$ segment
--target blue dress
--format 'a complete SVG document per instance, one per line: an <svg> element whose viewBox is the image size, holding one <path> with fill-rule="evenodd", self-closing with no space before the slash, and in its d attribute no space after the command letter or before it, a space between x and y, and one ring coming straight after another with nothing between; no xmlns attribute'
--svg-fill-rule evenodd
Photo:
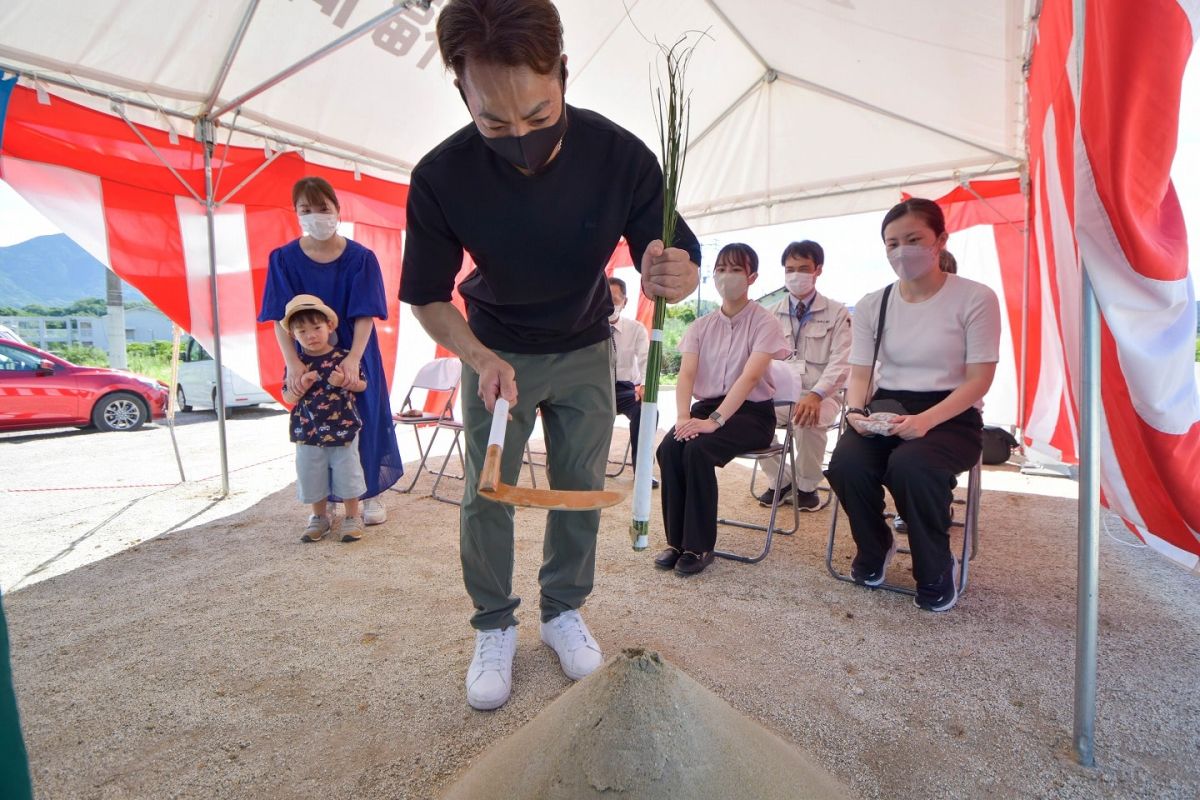
<svg viewBox="0 0 1200 800"><path fill-rule="evenodd" d="M353 340L354 319L362 317L387 319L387 304L381 270L375 253L350 239L339 259L329 263L314 262L303 251L297 239L271 252L259 321L280 321L283 317L287 303L297 294L316 295L338 315L337 339L339 347L349 349ZM358 406L364 424L359 436L360 457L367 485L366 498L374 497L396 483L403 474L403 466L394 431L384 367L376 333L373 329L361 359L361 367L368 383L368 389L359 395Z"/></svg>

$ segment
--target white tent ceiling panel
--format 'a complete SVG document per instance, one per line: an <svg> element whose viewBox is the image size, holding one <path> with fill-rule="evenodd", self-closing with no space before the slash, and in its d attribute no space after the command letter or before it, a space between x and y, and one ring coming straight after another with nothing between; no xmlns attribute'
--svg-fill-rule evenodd
<svg viewBox="0 0 1200 800"><path fill-rule="evenodd" d="M687 210L702 213L697 230L723 230L744 218L785 222L792 215L830 215L863 202L831 199L854 190L888 190L870 201L875 208L894 199L897 183L950 178L959 170L1014 169L1022 149L1019 113L1025 0L658 0L560 0L570 69L568 101L606 114L658 150L650 77L662 69L656 42L670 44L687 32L706 31L687 75L692 94L691 132L696 141L683 198ZM390 8L390 0L246 0L215 3L198 0L95 0L89 3L12 0L0 6L0 64L68 83L76 82L185 115L199 115L250 7L255 10L216 103L217 109ZM401 181L422 155L469 119L438 56L433 35L435 11L409 10L245 102L236 123L265 137L307 145L306 157L342 167L357 159ZM108 101L51 85L51 91L108 111ZM129 107L129 118L166 128L165 119ZM172 122L181 135L192 135L186 119ZM253 144L255 140L239 133L234 143ZM338 154L311 152L318 145Z"/></svg>
<svg viewBox="0 0 1200 800"><path fill-rule="evenodd" d="M159 95L165 100L199 101L206 95L240 20L241 3L162 2L158 0L93 0L84 3L67 0L44 0L40 2L7 2L0 5L0 57L85 79Z"/></svg>
<svg viewBox="0 0 1200 800"><path fill-rule="evenodd" d="M1021 151L1012 116L1020 102L1022 29L1019 16L1013 21L1011 5L1021 6L1020 0L907 0L901 3L884 0L854 0L850 2L771 0L749 3L718 0L733 25L749 40L773 69L870 105L952 133L1010 155Z"/></svg>
<svg viewBox="0 0 1200 800"><path fill-rule="evenodd" d="M805 196L810 206L822 195L881 185L891 187L884 203L895 202L900 186L989 169L999 160L969 145L829 97L778 81L763 85L735 109L710 134L694 145L689 154L682 208L700 233L728 229L735 224L724 215L747 206L773 207ZM854 159L842 159L830 154L830 132L837 132L839 150L854 154Z"/></svg>
<svg viewBox="0 0 1200 800"><path fill-rule="evenodd" d="M691 30L688 42L697 45L686 72L686 84L691 90L690 126L693 137L708 128L760 78L765 69L737 37L705 3L694 0L674 4L650 0L641 1L626 18L622 10L618 25L597 51L576 51L569 17L563 21L567 32L565 46L572 69L571 102L591 108L621 123L658 152L658 135L653 110L657 105L654 88L667 81L660 54L660 45L669 47ZM579 12L583 4L562 4Z"/></svg>

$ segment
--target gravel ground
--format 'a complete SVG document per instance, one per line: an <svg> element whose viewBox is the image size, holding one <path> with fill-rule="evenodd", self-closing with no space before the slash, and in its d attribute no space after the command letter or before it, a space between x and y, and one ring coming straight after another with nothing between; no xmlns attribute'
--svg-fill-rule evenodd
<svg viewBox="0 0 1200 800"><path fill-rule="evenodd" d="M515 589L526 598L511 701L495 713L468 709L461 685L473 643L457 557L457 508L429 499L424 478L413 495L387 494L390 521L354 544L299 544L290 458L279 411L237 411L229 427L235 496L216 504L213 481L141 489L178 478L165 429L156 427L134 434L43 434L0 437L0 575L12 634L14 668L38 798L427 798L439 796L487 747L532 719L570 686L553 655L538 639L535 592L544 513L519 510ZM1200 795L1200 695L1200 583L1117 530L1101 538L1101 623L1096 769L1077 768L1070 757L1073 676L1075 485L1066 479L1023 476L1012 466L985 470L981 545L968 592L953 611L938 616L916 611L909 598L835 582L824 570L827 512L804 516L796 536L779 539L767 560L753 567L723 561L691 580L658 572L628 545L628 501L602 517L596 590L584 613L607 655L635 645L656 650L687 675L806 754L862 798L1194 798ZM215 474L211 422L199 421L178 428L189 477ZM733 464L722 473L722 511L751 520L766 517L747 492L750 470ZM723 545L752 548L751 534L722 531ZM85 485L127 488L20 491ZM850 552L842 545L834 557L844 567Z"/></svg>

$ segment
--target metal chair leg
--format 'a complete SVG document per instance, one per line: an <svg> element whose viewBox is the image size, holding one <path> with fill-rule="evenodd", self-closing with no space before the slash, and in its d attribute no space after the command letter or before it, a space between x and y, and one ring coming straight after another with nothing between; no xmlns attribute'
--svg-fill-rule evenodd
<svg viewBox="0 0 1200 800"><path fill-rule="evenodd" d="M631 465L630 457L631 447L631 440L628 439L622 460L620 464L620 468L615 472L606 472L605 475L608 478L616 478L622 474L627 466ZM613 463L610 459L607 463L611 465Z"/></svg>
<svg viewBox="0 0 1200 800"><path fill-rule="evenodd" d="M431 497L437 501L455 505L461 505L461 500L440 496L437 491L443 478L447 477L446 468L451 457L457 448L461 466L464 475L454 479L465 479L465 459L460 442L461 430L455 430L454 438L444 457L431 490Z"/></svg>
<svg viewBox="0 0 1200 800"><path fill-rule="evenodd" d="M963 522L951 522L951 527L963 528L963 539L958 561L959 580L958 578L959 595L964 593L968 585L970 561L974 558L977 550L979 505L981 501L981 461L977 461L975 465L969 470L965 518ZM843 582L856 583L850 575L839 572L833 565L833 554L840 503L834 501L826 550L826 566L829 573L835 578ZM915 588L885 582L876 587L864 587L890 591L911 596L917 595Z"/></svg>
<svg viewBox="0 0 1200 800"><path fill-rule="evenodd" d="M411 480L404 488L400 488L390 487L394 491L407 494L412 491L425 467L440 428L434 424L434 430L427 445L423 449L419 434L419 427L415 426L412 429L418 445L418 449L421 454L421 458Z"/></svg>
<svg viewBox="0 0 1200 800"><path fill-rule="evenodd" d="M718 525L761 531L766 534L762 551L757 556L747 556L723 550L715 550L713 555L725 559L750 564L761 562L769 554L774 534L791 535L799 529L799 508L793 501L793 526L786 530L775 526L781 498L777 492L772 502L768 524L761 525L723 518L718 518ZM776 485L780 486L786 468L790 466L791 477L794 483L796 479L796 469L794 455L791 449L791 432L790 427L780 453L780 463L777 470ZM756 466L759 459L755 458Z"/></svg>

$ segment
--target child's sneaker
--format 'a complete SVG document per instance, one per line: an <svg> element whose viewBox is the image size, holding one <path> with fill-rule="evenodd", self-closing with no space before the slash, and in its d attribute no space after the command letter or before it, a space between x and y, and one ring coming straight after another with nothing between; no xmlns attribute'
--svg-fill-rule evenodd
<svg viewBox="0 0 1200 800"><path fill-rule="evenodd" d="M310 515L308 524L301 537L301 542L315 542L320 540L331 529L331 523L328 516Z"/></svg>
<svg viewBox="0 0 1200 800"><path fill-rule="evenodd" d="M342 522L339 528L341 535L341 542L347 542L356 541L362 538L364 529L363 521L361 517L345 517Z"/></svg>

